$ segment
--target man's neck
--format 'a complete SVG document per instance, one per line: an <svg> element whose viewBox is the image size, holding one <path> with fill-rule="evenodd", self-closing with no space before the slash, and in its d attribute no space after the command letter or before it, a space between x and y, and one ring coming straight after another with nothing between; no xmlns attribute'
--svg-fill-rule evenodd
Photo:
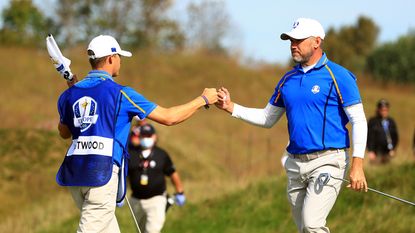
<svg viewBox="0 0 415 233"><path fill-rule="evenodd" d="M110 67L105 66L103 67L96 68L96 70L104 71L111 75L112 78L113 76L112 69L110 69Z"/></svg>

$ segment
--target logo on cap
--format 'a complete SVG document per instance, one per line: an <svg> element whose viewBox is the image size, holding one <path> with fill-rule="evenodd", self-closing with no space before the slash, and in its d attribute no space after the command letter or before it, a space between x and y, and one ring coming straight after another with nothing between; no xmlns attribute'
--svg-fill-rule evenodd
<svg viewBox="0 0 415 233"><path fill-rule="evenodd" d="M294 29L299 25L299 21L295 21L293 24L293 29Z"/></svg>
<svg viewBox="0 0 415 233"><path fill-rule="evenodd" d="M74 119L73 117L74 122L74 126L80 128L82 132L86 131L91 125L96 123L98 118L98 114L96 114L97 110L97 102L92 98L88 96L84 96L77 100L73 105Z"/></svg>

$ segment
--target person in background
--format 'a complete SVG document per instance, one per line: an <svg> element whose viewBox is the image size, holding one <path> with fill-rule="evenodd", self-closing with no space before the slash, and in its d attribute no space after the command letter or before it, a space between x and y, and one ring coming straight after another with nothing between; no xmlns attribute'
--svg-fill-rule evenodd
<svg viewBox="0 0 415 233"><path fill-rule="evenodd" d="M374 163L378 162L382 163L388 163L395 154L399 139L397 126L393 118L389 116L390 105L388 101L384 99L378 100L377 106L376 115L369 119L368 126L367 148L368 152L368 156L371 162Z"/></svg>
<svg viewBox="0 0 415 233"><path fill-rule="evenodd" d="M157 141L157 135L154 127L150 124L145 124L132 129L128 149L130 156L129 170L128 175L132 191L133 192L130 198L131 206L141 229L148 233L156 233L160 232L164 225L167 202L166 185L165 176L170 177L171 181L175 188L175 203L180 206L184 205L186 199L184 193L182 182L168 153L156 145Z"/></svg>

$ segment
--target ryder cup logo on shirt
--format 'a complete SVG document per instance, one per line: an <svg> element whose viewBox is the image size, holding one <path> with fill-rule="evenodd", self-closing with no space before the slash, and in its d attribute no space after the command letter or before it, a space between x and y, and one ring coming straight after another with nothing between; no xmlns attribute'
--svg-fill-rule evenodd
<svg viewBox="0 0 415 233"><path fill-rule="evenodd" d="M315 94L316 94L320 92L320 87L318 85L314 85L311 90L312 93Z"/></svg>
<svg viewBox="0 0 415 233"><path fill-rule="evenodd" d="M74 126L80 128L82 133L83 132L88 129L91 125L96 123L98 118L98 115L96 114L97 110L97 105L96 101L92 98L88 96L84 96L79 99L73 104L74 120Z"/></svg>

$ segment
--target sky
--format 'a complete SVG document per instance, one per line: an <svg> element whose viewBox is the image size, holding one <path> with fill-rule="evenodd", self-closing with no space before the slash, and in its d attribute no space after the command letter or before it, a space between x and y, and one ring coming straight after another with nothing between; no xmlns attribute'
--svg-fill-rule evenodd
<svg viewBox="0 0 415 233"><path fill-rule="evenodd" d="M380 29L378 40L379 43L389 42L397 40L401 36L405 35L411 30L415 30L415 18L414 14L415 6L415 1L411 0L378 1L372 0L358 0L336 1L320 0L308 1L304 0L290 1L268 0L225 0L225 4L233 25L238 32L235 42L237 46L242 47L244 55L257 60L261 60L272 63L285 63L290 59L289 42L280 40L279 37L281 33L290 30L295 19L302 17L317 19L323 26L325 30L333 27L337 29L343 26L355 24L359 16L363 15L371 18ZM189 2L200 2L200 0L176 0L175 8L179 11L183 12Z"/></svg>
<svg viewBox="0 0 415 233"><path fill-rule="evenodd" d="M415 9L415 1L411 0L378 1L372 0L353 0L341 1L317 0L311 1L301 0L291 1L269 0L213 0L216 1L225 1L226 10L229 14L232 26L230 35L226 43L232 48L236 48L243 51L243 55L256 60L260 60L271 63L285 63L290 59L289 42L280 40L279 35L283 32L289 31L296 18L303 17L318 19L326 30L332 27L337 29L343 26L355 24L359 16L362 15L369 17L379 26L380 30L378 41L380 43L388 42L397 40L401 36L405 35L411 30L415 30L415 17L413 13ZM183 16L186 14L186 8L191 1L197 3L204 0L174 0L174 6L170 15L179 19L184 20ZM49 7L53 6L54 0L33 0L38 6ZM0 0L0 10L8 4L9 0Z"/></svg>

